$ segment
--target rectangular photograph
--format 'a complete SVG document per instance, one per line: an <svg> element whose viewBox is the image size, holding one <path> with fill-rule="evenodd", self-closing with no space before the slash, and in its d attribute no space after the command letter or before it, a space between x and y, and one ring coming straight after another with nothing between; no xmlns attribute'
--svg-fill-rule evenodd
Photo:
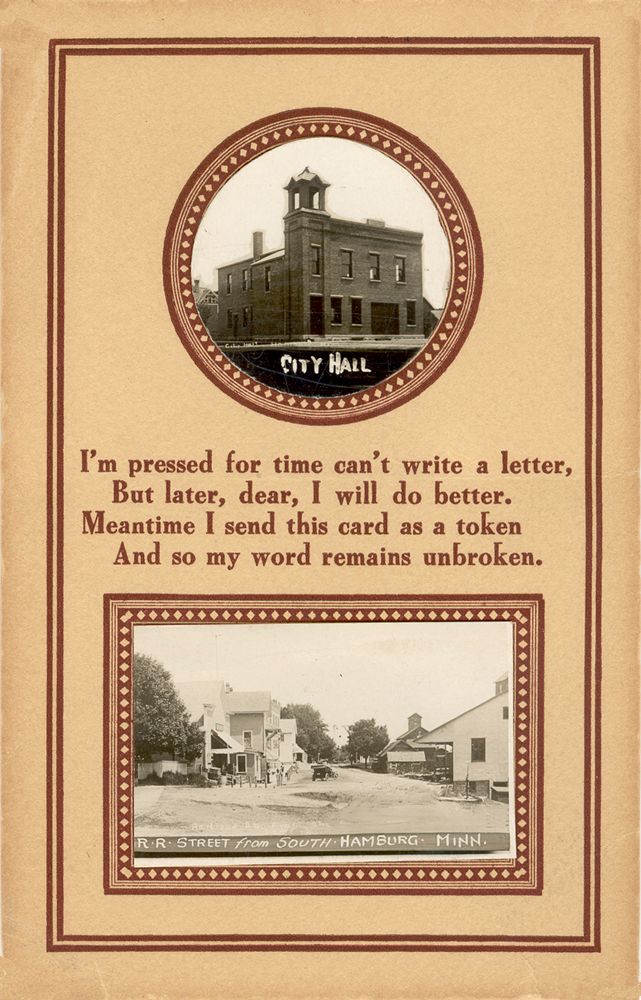
<svg viewBox="0 0 641 1000"><path fill-rule="evenodd" d="M514 626L510 621L396 621L133 625L134 865L141 866L217 859L287 861L294 857L399 858L459 855L514 858Z"/></svg>

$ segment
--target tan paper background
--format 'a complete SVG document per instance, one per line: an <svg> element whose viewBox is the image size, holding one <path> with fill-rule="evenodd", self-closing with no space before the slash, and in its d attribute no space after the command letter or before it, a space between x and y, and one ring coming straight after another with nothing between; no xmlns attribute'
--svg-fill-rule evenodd
<svg viewBox="0 0 641 1000"><path fill-rule="evenodd" d="M637 403L637 162L638 6L630 5L319 4L312 13L304 4L57 4L36 8L19 2L3 12L5 279L4 382L7 441L5 448L4 893L5 995L9 997L441 997L458 996L631 997L636 995L637 871L636 485ZM213 954L45 953L45 508L47 40L51 37L273 35L600 35L603 53L604 251L604 510L602 951L598 953ZM582 923L584 509L583 146L580 60L553 56L306 56L281 57L86 57L68 61L66 114L65 536L65 929L72 933L192 933L224 926L225 932L515 934L577 934ZM102 594L120 590L184 593L543 593L546 602L545 729L545 891L540 897L122 897L102 893ZM357 108L388 119L424 139L453 170L473 205L483 240L486 278L477 320L458 358L440 379L416 399L371 421L329 429L290 425L253 413L217 391L192 363L171 325L162 288L161 253L168 218L184 181L212 147L237 128L274 110L315 105ZM81 539L78 510L105 504L109 485L79 474L80 447L108 455L199 455L205 447L247 455L366 456L375 448L396 458L451 454L468 460L510 452L568 459L575 475L559 483L537 476L509 482L514 506L543 567L490 570L363 569L284 569L258 574L241 561L236 570L113 567L113 539Z"/></svg>

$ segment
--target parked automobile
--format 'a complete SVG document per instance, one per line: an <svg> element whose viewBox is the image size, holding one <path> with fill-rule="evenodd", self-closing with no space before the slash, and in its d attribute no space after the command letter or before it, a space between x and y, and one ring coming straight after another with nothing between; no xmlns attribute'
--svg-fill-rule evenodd
<svg viewBox="0 0 641 1000"><path fill-rule="evenodd" d="M337 772L327 763L323 762L312 765L312 780L325 780L328 778L337 778Z"/></svg>

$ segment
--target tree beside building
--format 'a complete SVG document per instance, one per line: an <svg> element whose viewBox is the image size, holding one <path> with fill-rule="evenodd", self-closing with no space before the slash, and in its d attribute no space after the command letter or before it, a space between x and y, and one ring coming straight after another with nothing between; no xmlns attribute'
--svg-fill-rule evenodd
<svg viewBox="0 0 641 1000"><path fill-rule="evenodd" d="M310 704L300 704L290 703L283 708L281 714L283 718L295 719L297 726L297 743L305 752L309 761L314 762L320 760L333 760L337 750L335 742L328 734L328 726L324 721L319 711Z"/></svg>
<svg viewBox="0 0 641 1000"><path fill-rule="evenodd" d="M134 654L134 737L136 760L141 761L151 761L155 755L163 754L192 763L202 752L202 734L197 723L190 721L189 713L179 696L169 671L158 661L147 655Z"/></svg>

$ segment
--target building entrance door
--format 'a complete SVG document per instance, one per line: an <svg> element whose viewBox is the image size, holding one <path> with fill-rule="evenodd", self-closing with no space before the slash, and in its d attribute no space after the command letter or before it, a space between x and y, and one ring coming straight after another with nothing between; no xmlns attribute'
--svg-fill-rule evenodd
<svg viewBox="0 0 641 1000"><path fill-rule="evenodd" d="M313 294L310 297L310 331L312 336L323 336L324 332L323 305L323 295Z"/></svg>
<svg viewBox="0 0 641 1000"><path fill-rule="evenodd" d="M386 336L391 337L398 336L399 332L399 305L396 303L371 303L371 318L372 334L378 336Z"/></svg>

